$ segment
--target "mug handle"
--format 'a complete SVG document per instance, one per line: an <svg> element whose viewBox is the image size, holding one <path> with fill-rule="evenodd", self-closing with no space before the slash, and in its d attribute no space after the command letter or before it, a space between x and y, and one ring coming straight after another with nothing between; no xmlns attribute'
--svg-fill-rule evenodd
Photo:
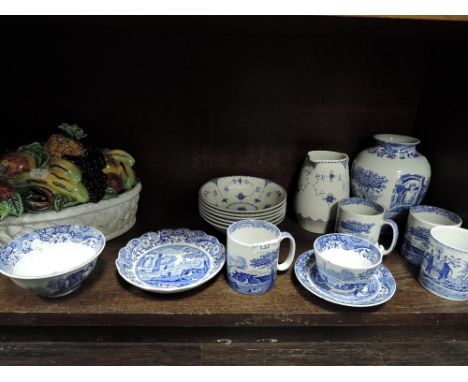
<svg viewBox="0 0 468 382"><path fill-rule="evenodd" d="M296 246L295 241L293 237L290 233L286 232L281 232L280 238L280 242L285 239L288 239L290 242L290 246L288 255L285 261L277 266L277 270L280 271L285 271L291 266L293 262L296 249Z"/></svg>
<svg viewBox="0 0 468 382"><path fill-rule="evenodd" d="M383 248L383 246L379 246L384 249L381 251L383 256L384 256L392 252L396 245L398 239L399 231L397 224L392 220L388 219L385 219L382 225L388 225L392 228L393 234L392 241L390 245L387 249Z"/></svg>

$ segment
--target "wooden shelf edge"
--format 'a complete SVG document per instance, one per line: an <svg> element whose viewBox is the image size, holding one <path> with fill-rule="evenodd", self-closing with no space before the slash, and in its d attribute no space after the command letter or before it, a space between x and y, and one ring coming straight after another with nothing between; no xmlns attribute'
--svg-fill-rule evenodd
<svg viewBox="0 0 468 382"><path fill-rule="evenodd" d="M373 315L365 311L322 314L299 314L277 315L247 314L209 314L203 315L193 314L81 314L65 315L61 313L20 313L0 314L0 326L57 326L61 327L74 326L122 326L145 327L157 326L166 327L233 327L237 328L260 327L304 327L327 326L350 326L354 327L383 326L455 326L468 326L468 313L423 313L419 314L409 313L403 313L383 315Z"/></svg>

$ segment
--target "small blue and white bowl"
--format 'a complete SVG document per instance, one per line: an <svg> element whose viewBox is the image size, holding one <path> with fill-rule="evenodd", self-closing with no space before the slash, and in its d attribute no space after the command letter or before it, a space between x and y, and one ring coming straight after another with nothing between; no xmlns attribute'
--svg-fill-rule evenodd
<svg viewBox="0 0 468 382"><path fill-rule="evenodd" d="M89 275L95 267L98 257L104 248L106 241L104 235L94 227L79 225L60 225L41 229L22 235L0 249L0 272L11 279L14 283L23 288L31 290L44 297L58 297L66 295L76 290Z"/></svg>
<svg viewBox="0 0 468 382"><path fill-rule="evenodd" d="M314 241L314 248L318 273L321 279L325 282L336 292L345 294L348 293L353 293L361 289L368 284L382 261L382 254L375 244L365 239L350 234L332 233L321 236Z"/></svg>

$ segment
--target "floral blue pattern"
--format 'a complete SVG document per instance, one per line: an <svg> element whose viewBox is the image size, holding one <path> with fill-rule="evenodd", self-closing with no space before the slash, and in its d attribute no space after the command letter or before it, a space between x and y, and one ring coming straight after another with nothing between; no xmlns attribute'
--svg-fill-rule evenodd
<svg viewBox="0 0 468 382"><path fill-rule="evenodd" d="M360 289L348 294L338 293L332 290L327 282L323 280L318 273L316 263L314 251L312 250L304 253L297 258L295 266L295 274L300 283L310 292L320 298L335 304L352 307L369 307L383 304L392 298L396 290L396 282L389 270L383 265L379 265L370 282Z"/></svg>
<svg viewBox="0 0 468 382"><path fill-rule="evenodd" d="M386 187L389 179L385 176L381 176L375 172L371 170L366 170L361 167L357 166L353 166L351 173L351 183L352 191L354 195L360 198L368 199L372 201L377 201Z"/></svg>
<svg viewBox="0 0 468 382"><path fill-rule="evenodd" d="M59 297L70 293L77 289L85 278L89 275L96 265L97 258L104 248L106 240L103 234L93 227L80 225L60 225L41 229L28 233L17 238L5 246L0 251L0 272L13 279L21 286L34 291L45 297ZM30 253L38 243L56 244L59 243L75 243L92 248L95 254L89 261L74 268L58 274L45 275L38 277L22 277L14 274L14 268L17 262Z"/></svg>
<svg viewBox="0 0 468 382"><path fill-rule="evenodd" d="M168 229L146 233L137 239L130 240L128 244L120 250L116 263L117 268L121 276L127 281L133 285L152 292L165 293L171 293L180 292L191 289L204 283L216 275L221 269L226 259L224 246L214 237L208 235L201 231L192 231L184 228L172 230Z"/></svg>
<svg viewBox="0 0 468 382"><path fill-rule="evenodd" d="M381 143L374 147L368 149L369 153L377 155L379 157L384 157L390 159L396 159L417 158L422 155L415 150L416 144L401 144L384 142L380 142ZM379 143L378 139L377 142Z"/></svg>

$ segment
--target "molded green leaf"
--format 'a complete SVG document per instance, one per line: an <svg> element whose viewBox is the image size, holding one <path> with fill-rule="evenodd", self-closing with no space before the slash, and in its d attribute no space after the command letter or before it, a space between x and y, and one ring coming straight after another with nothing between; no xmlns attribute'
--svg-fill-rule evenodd
<svg viewBox="0 0 468 382"><path fill-rule="evenodd" d="M70 138L75 140L79 140L86 137L87 135L82 128L81 129L78 125L74 124L71 125L66 123L61 123L58 127L64 134L65 135Z"/></svg>
<svg viewBox="0 0 468 382"><path fill-rule="evenodd" d="M20 194L16 191L8 201L10 214L14 216L21 216L24 212L24 206L23 201Z"/></svg>

